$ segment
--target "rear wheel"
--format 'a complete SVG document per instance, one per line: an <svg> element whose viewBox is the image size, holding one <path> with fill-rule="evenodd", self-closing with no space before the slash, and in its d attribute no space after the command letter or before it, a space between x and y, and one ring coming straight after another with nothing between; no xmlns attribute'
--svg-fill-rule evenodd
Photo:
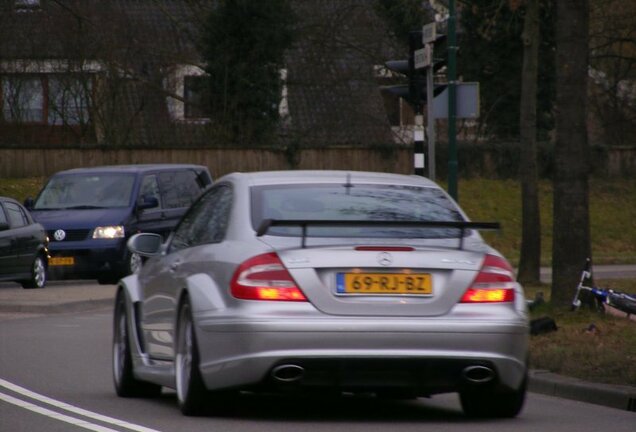
<svg viewBox="0 0 636 432"><path fill-rule="evenodd" d="M179 308L179 319L177 337L177 346L175 362L175 367L177 394L177 399L179 402L179 407L184 415L199 415L203 412L205 396L207 392L199 368L199 351L192 321L192 311L187 296L182 302Z"/></svg>
<svg viewBox="0 0 636 432"><path fill-rule="evenodd" d="M132 357L128 328L128 315L126 311L126 306L125 295L120 291L117 296L115 305L114 320L113 342L112 347L113 353L112 357L113 361L113 376L115 389L118 396L123 397L154 397L159 395L161 391L161 386L154 384L138 380L134 377L133 370Z"/></svg>
<svg viewBox="0 0 636 432"><path fill-rule="evenodd" d="M178 320L178 329L176 345L175 371L176 379L176 390L179 407L184 415L193 416L202 414L207 392L200 372L199 365L200 360L190 305L187 296L182 302L179 309Z"/></svg>
<svg viewBox="0 0 636 432"><path fill-rule="evenodd" d="M46 284L47 278L47 271L46 264L45 260L42 255L37 255L34 260L31 266L31 275L29 279L21 282L22 287L30 289L35 288L44 288Z"/></svg>
<svg viewBox="0 0 636 432"><path fill-rule="evenodd" d="M464 389L460 392L460 401L465 414L471 417L484 418L511 418L517 416L520 412L524 405L527 385L527 374L518 390L497 391L491 387L472 387Z"/></svg>

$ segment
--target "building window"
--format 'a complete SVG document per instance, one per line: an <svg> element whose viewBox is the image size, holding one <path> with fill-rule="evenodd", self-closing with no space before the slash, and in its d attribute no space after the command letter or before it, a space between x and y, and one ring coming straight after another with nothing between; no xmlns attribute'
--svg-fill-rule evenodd
<svg viewBox="0 0 636 432"><path fill-rule="evenodd" d="M65 124L72 125L87 124L89 119L89 96L91 92L91 81L87 80L81 81L74 79L61 78L49 78L49 84L48 123L58 125Z"/></svg>
<svg viewBox="0 0 636 432"><path fill-rule="evenodd" d="M5 122L18 123L29 123L59 125L74 125L85 124L89 122L89 110L92 88L92 81L88 78L68 77L61 75L43 75L21 76L14 75L1 78L0 100L2 101L2 118Z"/></svg>
<svg viewBox="0 0 636 432"><path fill-rule="evenodd" d="M44 103L45 99L44 94L44 86L41 78L37 77L20 78L13 77L2 79L2 85L3 119L8 122L39 123L43 123L45 110Z"/></svg>
<svg viewBox="0 0 636 432"><path fill-rule="evenodd" d="M210 79L206 76L184 76L184 118L210 118L210 102L207 90L207 80Z"/></svg>

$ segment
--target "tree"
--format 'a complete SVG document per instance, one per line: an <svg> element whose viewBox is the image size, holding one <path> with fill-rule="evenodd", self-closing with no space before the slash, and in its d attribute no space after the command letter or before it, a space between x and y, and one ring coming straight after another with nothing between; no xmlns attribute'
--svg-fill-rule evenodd
<svg viewBox="0 0 636 432"><path fill-rule="evenodd" d="M375 8L380 17L386 22L388 27L396 37L396 39L406 47L408 47L409 36L409 32L421 29L423 25L434 20L423 6L422 0L376 0L375 4Z"/></svg>
<svg viewBox="0 0 636 432"><path fill-rule="evenodd" d="M590 5L590 77L592 91L589 108L597 127L598 136L590 135L591 144L618 145L628 146L636 144L636 3L619 0L591 0Z"/></svg>
<svg viewBox="0 0 636 432"><path fill-rule="evenodd" d="M551 2L536 0L519 1L501 0L474 0L467 3L463 10L462 21L464 28L461 53L461 72L465 79L480 81L482 110L481 128L488 137L519 142L519 177L522 188L522 234L518 278L523 283L537 283L540 279L541 244L540 239L541 232L538 190L537 138L546 139L552 127L552 106L554 99L553 31L550 26L554 22Z"/></svg>
<svg viewBox="0 0 636 432"><path fill-rule="evenodd" d="M537 91L539 32L539 6L540 0L527 0L522 38L523 46L523 65L521 73L520 130L520 178L522 189L522 232L521 251L517 278L521 283L540 283L541 233L538 186L537 153L537 142L536 138L537 126Z"/></svg>
<svg viewBox="0 0 636 432"><path fill-rule="evenodd" d="M554 186L553 262L552 303L565 306L571 301L572 293L587 258L591 256L589 213L589 190L588 179L590 164L587 130L587 94L589 55L589 0L559 0L556 6L556 82L557 86L556 107L556 134Z"/></svg>
<svg viewBox="0 0 636 432"><path fill-rule="evenodd" d="M509 0L471 0L463 2L461 18L462 31L459 37L459 73L465 81L476 81L480 83L480 103L481 107L480 130L486 137L506 140L517 140L520 132L520 124L521 78L523 58L522 32L523 32L525 9L522 2ZM541 2L539 12L539 28L542 38L538 47L539 51L538 77L541 84L537 92L537 133L539 139L545 139L553 128L554 76L554 20L551 2Z"/></svg>
<svg viewBox="0 0 636 432"><path fill-rule="evenodd" d="M219 131L231 142L241 142L247 144L263 143L274 139L279 116L279 105L281 98L281 71L284 66L284 53L291 46L293 39L294 14L287 0L270 0L266 2L256 2L249 0L221 0L218 5L209 15L203 39L203 54L207 63L206 70L210 78L207 82L211 116Z"/></svg>

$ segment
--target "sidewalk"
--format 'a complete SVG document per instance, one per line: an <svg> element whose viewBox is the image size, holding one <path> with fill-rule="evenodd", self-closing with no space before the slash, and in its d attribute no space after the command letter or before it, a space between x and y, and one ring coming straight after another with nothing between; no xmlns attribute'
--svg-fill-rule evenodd
<svg viewBox="0 0 636 432"><path fill-rule="evenodd" d="M596 279L636 279L636 264L621 264L619 265L594 265L592 271L593 277ZM540 270L540 277L542 282L547 283L551 282L552 272L552 268L548 267L542 267Z"/></svg>
<svg viewBox="0 0 636 432"><path fill-rule="evenodd" d="M48 282L45 289L24 289L18 284L0 282L0 314L12 314L27 313L36 314L72 312L95 309L111 306L114 301L116 285L98 285L92 281L82 282Z"/></svg>
<svg viewBox="0 0 636 432"><path fill-rule="evenodd" d="M29 314L68 313L111 308L114 302L116 285L98 285L92 282L49 282L45 289L23 289L17 284L0 282L0 323L3 319L16 318ZM636 412L636 387L600 384L554 374L543 370L531 370L529 376L529 390L533 392L610 407L618 409ZM622 270L636 273L636 265ZM615 266L606 266L610 276L622 273L609 272ZM595 277L608 277L599 275L595 269Z"/></svg>

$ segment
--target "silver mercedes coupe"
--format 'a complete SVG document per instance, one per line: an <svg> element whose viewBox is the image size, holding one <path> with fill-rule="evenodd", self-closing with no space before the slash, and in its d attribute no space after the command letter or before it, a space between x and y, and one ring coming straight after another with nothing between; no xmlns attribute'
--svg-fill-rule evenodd
<svg viewBox="0 0 636 432"><path fill-rule="evenodd" d="M375 395L379 397L413 398L458 391L464 412L471 417L514 417L521 411L526 394L529 328L524 293L506 259L482 240L478 230L499 228L495 222L472 222L440 186L422 177L381 173L338 171L285 171L230 174L219 179L194 202L167 240L156 234L140 233L129 239L128 248L146 259L140 271L119 281L114 309L113 370L115 390L121 397L149 397L158 395L164 387L175 389L180 410L187 416L210 412L236 399L227 396L245 392L285 392Z"/></svg>

